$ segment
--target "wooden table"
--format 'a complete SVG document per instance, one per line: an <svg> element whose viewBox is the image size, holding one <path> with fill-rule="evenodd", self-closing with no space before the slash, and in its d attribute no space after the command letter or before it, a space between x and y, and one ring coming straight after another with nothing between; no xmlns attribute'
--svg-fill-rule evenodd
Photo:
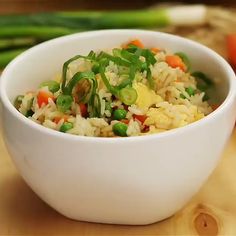
<svg viewBox="0 0 236 236"><path fill-rule="evenodd" d="M165 0L159 0L161 1L153 0L139 0L131 1L121 0L117 1L105 0L94 1L90 0L48 0L0 0L0 14L14 13L18 13L50 11L72 10L91 9L136 9L140 8L149 7L154 4L165 2ZM235 5L235 0L224 0L223 2L220 0L201 0L200 2L207 4L218 4L231 5ZM178 0L168 1L171 2L176 2L195 3L199 3L199 0L184 0L180 1Z"/></svg>
<svg viewBox="0 0 236 236"><path fill-rule="evenodd" d="M171 218L155 224L144 226L125 226L98 224L83 222L77 222L63 217L39 199L24 182L17 172L10 159L1 136L0 137L0 235L41 235L39 236L48 235L108 235L204 235L208 236L221 235L231 236L236 235L236 128L222 156L222 158L217 168L198 194L179 212Z"/></svg>

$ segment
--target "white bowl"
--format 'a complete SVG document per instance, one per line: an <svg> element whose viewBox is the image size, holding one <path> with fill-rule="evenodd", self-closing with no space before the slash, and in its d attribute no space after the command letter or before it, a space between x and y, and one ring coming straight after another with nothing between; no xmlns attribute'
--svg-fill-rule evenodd
<svg viewBox="0 0 236 236"><path fill-rule="evenodd" d="M183 207L190 198L197 192L216 166L234 125L236 114L236 79L233 71L226 61L213 51L199 44L183 38L167 34L140 30L106 30L91 32L81 33L52 40L32 48L18 57L8 65L2 75L0 87L1 99L3 106L2 118L3 122L3 132L6 145L18 170L26 182L45 202L62 214L72 219L95 222L122 224L149 224L167 218ZM18 95L28 90L35 89L39 82L52 77L61 70L63 62L76 54L87 54L91 49L95 50L111 48L134 38L140 38L145 45L169 49L174 52L179 51L186 52L191 59L194 68L220 80L215 89L217 96L222 103L220 107L205 118L182 128L144 137L110 138L83 137L61 133L43 127L31 121L18 112L12 104L13 99Z"/></svg>

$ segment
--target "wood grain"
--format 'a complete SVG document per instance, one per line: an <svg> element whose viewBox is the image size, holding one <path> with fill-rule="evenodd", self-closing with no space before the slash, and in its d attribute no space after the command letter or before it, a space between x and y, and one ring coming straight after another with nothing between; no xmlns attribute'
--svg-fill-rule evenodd
<svg viewBox="0 0 236 236"><path fill-rule="evenodd" d="M0 137L0 167L1 165L0 178L0 235L41 235L65 235L69 236L74 235L82 235L86 236L91 235L178 235L192 235L211 236L220 235L231 236L236 235L236 173L235 169L236 165L236 129L235 129L217 168L198 194L178 213L170 218L155 224L144 226L123 226L99 224L84 222L79 222L67 219L56 212L37 197L25 183L17 173L13 165L7 152L1 136Z"/></svg>

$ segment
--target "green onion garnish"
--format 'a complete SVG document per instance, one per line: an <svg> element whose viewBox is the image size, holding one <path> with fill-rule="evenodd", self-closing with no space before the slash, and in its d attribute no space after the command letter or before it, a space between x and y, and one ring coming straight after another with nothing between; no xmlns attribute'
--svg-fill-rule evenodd
<svg viewBox="0 0 236 236"><path fill-rule="evenodd" d="M206 76L203 72L197 71L191 74L197 81L197 88L202 91L205 91L215 84L213 82L207 75Z"/></svg>
<svg viewBox="0 0 236 236"><path fill-rule="evenodd" d="M94 94L93 94L89 102L89 106L88 108L90 116L91 117L101 117L101 103L99 95L96 93Z"/></svg>
<svg viewBox="0 0 236 236"><path fill-rule="evenodd" d="M135 103L137 99L137 93L135 89L131 87L124 87L126 88L122 88L119 92L119 97L122 102L126 105L131 105Z"/></svg>
<svg viewBox="0 0 236 236"><path fill-rule="evenodd" d="M93 85L91 86L93 87L95 85L96 81L94 73L90 71L86 72L78 72L75 74L74 75L71 79L67 84L67 85L64 89L64 94L66 94L71 95L72 93L73 88L79 83L77 82L83 81L81 80L86 80Z"/></svg>

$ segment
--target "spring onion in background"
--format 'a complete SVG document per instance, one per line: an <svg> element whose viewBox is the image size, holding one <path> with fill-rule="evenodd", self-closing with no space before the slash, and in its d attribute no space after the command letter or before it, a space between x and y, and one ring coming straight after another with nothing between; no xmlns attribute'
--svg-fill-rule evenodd
<svg viewBox="0 0 236 236"><path fill-rule="evenodd" d="M166 7L141 10L123 11L96 11L64 12L42 13L32 14L10 15L0 15L0 69L4 68L12 59L22 52L30 47L46 40L61 36L83 31L102 29L129 28L158 29L169 26L191 26L205 24L206 22L206 6L202 5L191 5L185 6Z"/></svg>

